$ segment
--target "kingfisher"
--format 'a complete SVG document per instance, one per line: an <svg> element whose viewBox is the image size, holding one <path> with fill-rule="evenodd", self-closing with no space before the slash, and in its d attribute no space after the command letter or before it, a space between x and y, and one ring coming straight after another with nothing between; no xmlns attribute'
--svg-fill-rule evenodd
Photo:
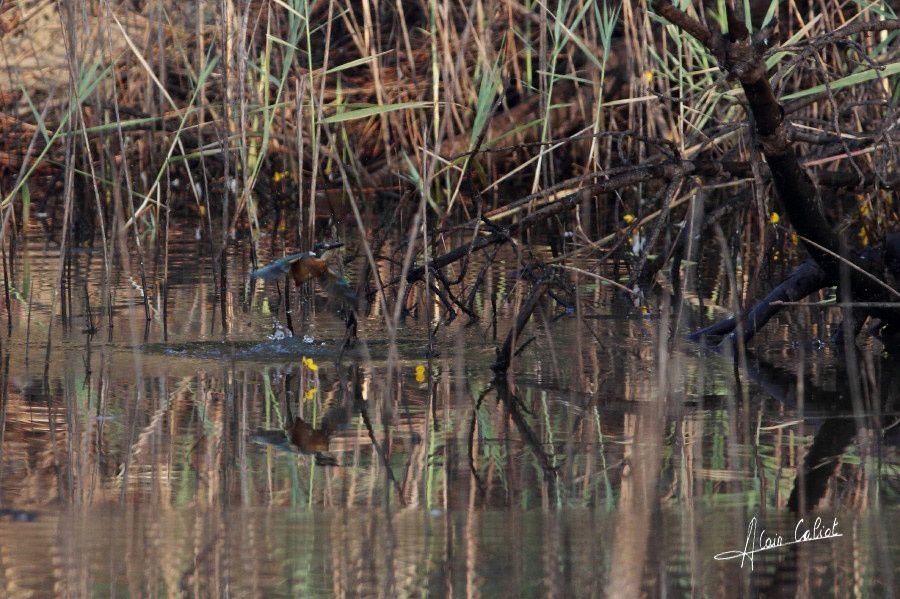
<svg viewBox="0 0 900 599"><path fill-rule="evenodd" d="M335 431L326 414L320 428L316 428L299 417L295 417L292 423L283 429L265 430L259 428L253 437L253 441L262 445L270 445L282 451L314 456L317 465L330 466L338 465L337 460L328 453L330 439Z"/></svg>
<svg viewBox="0 0 900 599"><path fill-rule="evenodd" d="M293 254L285 256L268 265L250 273L251 282L258 278L266 280L276 280L289 273L297 287L308 281L316 279L326 293L351 311L356 309L358 300L348 281L330 268L324 254L332 250L344 246L339 242L315 244L312 251Z"/></svg>
<svg viewBox="0 0 900 599"><path fill-rule="evenodd" d="M330 251L343 246L340 241L330 243L315 243L312 251L293 254L285 256L268 265L250 273L250 283L259 278L266 280L276 280L289 273L294 281L296 287L315 279L327 294L344 308L346 333L339 356L343 356L343 351L354 344L357 334L357 326L356 309L358 305L358 298L347 280L330 268L325 255Z"/></svg>

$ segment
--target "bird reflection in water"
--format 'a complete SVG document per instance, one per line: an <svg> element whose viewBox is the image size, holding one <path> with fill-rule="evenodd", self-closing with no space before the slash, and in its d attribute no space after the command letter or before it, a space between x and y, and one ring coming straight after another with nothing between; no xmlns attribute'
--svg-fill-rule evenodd
<svg viewBox="0 0 900 599"><path fill-rule="evenodd" d="M351 365L345 371L339 365L336 369L339 379L334 393L330 399L326 400L326 409L317 423L305 421L301 416L293 416L290 400L281 405L286 415L284 428L271 430L259 429L251 439L257 443L273 447L277 450L314 457L316 464L327 466L339 466L338 460L328 452L331 438L341 430L347 427L354 413L362 412L364 419L367 419L362 406L362 395L358 365Z"/></svg>
<svg viewBox="0 0 900 599"><path fill-rule="evenodd" d="M253 436L253 440L258 443L271 446L278 450L314 456L317 465L338 466L336 458L328 453L330 439L336 430L324 420L319 429L299 417L294 417L292 422L285 429L269 430L260 430Z"/></svg>

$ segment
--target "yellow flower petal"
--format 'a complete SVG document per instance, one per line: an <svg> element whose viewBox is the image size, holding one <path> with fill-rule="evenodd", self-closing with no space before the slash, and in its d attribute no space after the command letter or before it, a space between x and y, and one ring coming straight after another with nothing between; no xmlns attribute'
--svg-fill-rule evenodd
<svg viewBox="0 0 900 599"><path fill-rule="evenodd" d="M318 365L310 358L303 356L302 361L303 365L311 371L318 371Z"/></svg>
<svg viewBox="0 0 900 599"><path fill-rule="evenodd" d="M316 395L317 391L317 387L311 387L305 392L304 397L303 396L304 401L308 401L314 399Z"/></svg>
<svg viewBox="0 0 900 599"><path fill-rule="evenodd" d="M776 224L780 222L780 217L778 213L773 211L770 216L770 223L772 224Z"/></svg>
<svg viewBox="0 0 900 599"><path fill-rule="evenodd" d="M648 70L646 70L643 74L644 79L647 84L651 84L654 76L652 71Z"/></svg>
<svg viewBox="0 0 900 599"><path fill-rule="evenodd" d="M418 383L422 383L425 382L425 376L426 370L424 365L417 365L415 369L415 378Z"/></svg>
<svg viewBox="0 0 900 599"><path fill-rule="evenodd" d="M622 218L622 219L626 224L630 224L635 220L635 216L631 214L625 214Z"/></svg>

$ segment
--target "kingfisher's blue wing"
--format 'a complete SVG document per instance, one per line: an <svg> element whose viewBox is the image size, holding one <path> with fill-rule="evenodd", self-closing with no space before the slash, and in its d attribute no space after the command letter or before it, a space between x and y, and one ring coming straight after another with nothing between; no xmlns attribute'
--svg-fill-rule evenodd
<svg viewBox="0 0 900 599"><path fill-rule="evenodd" d="M271 280L280 278L287 274L290 270L291 264L297 260L307 255L306 253L299 253L286 256L266 266L256 270L250 273L250 279L253 280L257 278L261 278L267 280Z"/></svg>
<svg viewBox="0 0 900 599"><path fill-rule="evenodd" d="M283 429L271 430L257 429L256 434L251 437L251 440L257 444L271 446L280 451L296 453L287 436Z"/></svg>

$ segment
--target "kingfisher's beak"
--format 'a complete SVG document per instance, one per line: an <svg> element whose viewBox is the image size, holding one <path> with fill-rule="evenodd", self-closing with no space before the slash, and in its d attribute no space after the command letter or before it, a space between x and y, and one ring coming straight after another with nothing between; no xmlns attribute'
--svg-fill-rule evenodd
<svg viewBox="0 0 900 599"><path fill-rule="evenodd" d="M329 252L333 250L344 246L343 242L335 241L336 242L318 243L315 244L312 249L312 253L316 256L322 258Z"/></svg>

